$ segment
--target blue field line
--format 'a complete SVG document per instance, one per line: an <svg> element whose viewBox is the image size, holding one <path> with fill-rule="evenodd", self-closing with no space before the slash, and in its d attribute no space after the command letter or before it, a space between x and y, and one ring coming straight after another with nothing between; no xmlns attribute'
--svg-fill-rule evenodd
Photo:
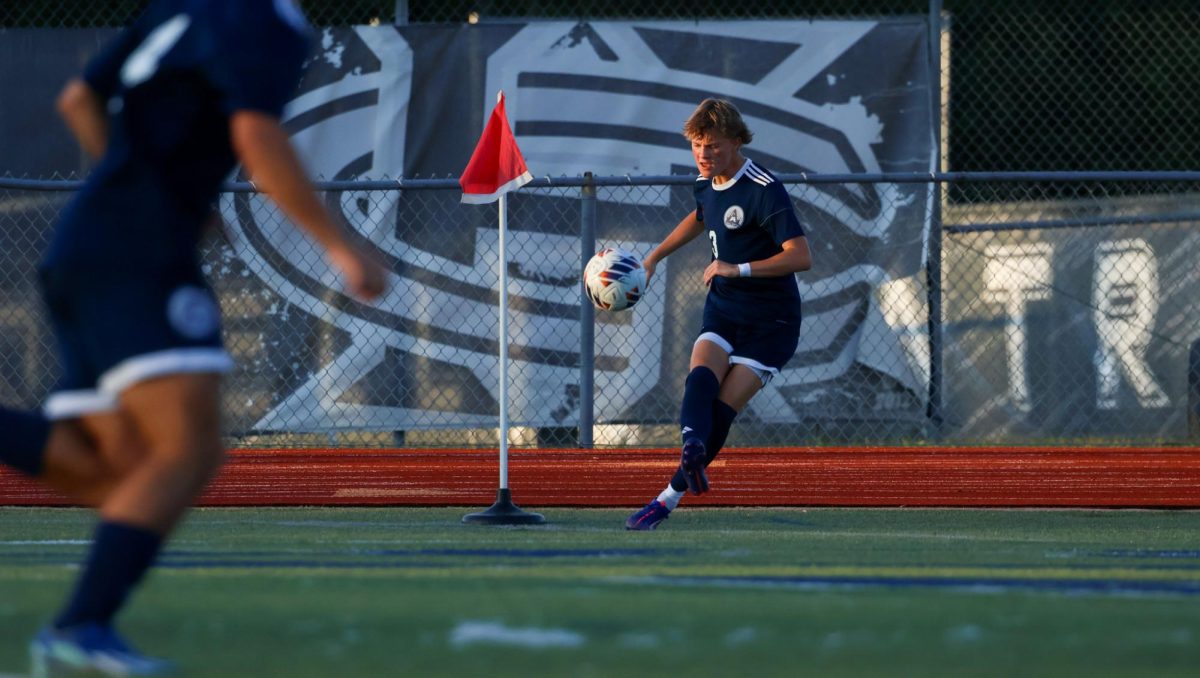
<svg viewBox="0 0 1200 678"><path fill-rule="evenodd" d="M1097 580L1093 579L1036 579L997 577L924 577L866 576L721 576L682 576L678 577L653 576L629 578L613 578L618 581L658 585L787 589L846 589L869 588L906 589L922 588L986 593L1018 591L1072 593L1095 593L1115 595L1140 594L1166 594L1184 596L1200 595L1200 581Z"/></svg>
<svg viewBox="0 0 1200 678"><path fill-rule="evenodd" d="M539 558L555 558L572 557L595 558L628 557L646 556L653 557L668 555L684 555L689 552L685 549L635 548L592 549L464 549L440 548L438 549L387 549L355 551L355 554L389 556L471 556L494 557Z"/></svg>
<svg viewBox="0 0 1200 678"><path fill-rule="evenodd" d="M454 559L537 560L553 560L656 559L664 557L686 557L692 552L684 548L568 548L546 549L484 548L421 548L417 549L354 549L324 552L271 550L219 551L200 549L171 549L164 552L157 565L167 569L262 568L298 569L303 568L373 569L454 566ZM1078 558L1086 562L1054 562L1053 569L1098 572L1110 571L1200 573L1200 551L1188 549L1108 549L1097 551L1071 551L1071 559ZM16 550L0 549L0 563L15 566L71 566L80 563L84 549L73 547L68 549L40 550ZM910 562L890 565L935 570L960 567L980 568L998 571L1031 569L1048 565L1031 562L982 563ZM871 566L863 563L812 562L791 562L796 567ZM1093 558L1110 559L1128 559L1135 562L1095 562Z"/></svg>
<svg viewBox="0 0 1200 678"><path fill-rule="evenodd" d="M1138 558L1181 559L1195 559L1200 560L1200 550L1161 550L1139 549L1108 549L1094 554L1107 557Z"/></svg>

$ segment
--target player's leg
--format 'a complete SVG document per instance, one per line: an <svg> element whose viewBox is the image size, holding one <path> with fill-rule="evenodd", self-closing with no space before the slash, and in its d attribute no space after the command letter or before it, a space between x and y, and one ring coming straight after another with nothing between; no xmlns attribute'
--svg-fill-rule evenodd
<svg viewBox="0 0 1200 678"><path fill-rule="evenodd" d="M162 377L131 386L121 397L122 411L127 414L146 446L146 456L118 481L99 507L101 520L96 530L91 553L71 599L54 622L60 628L90 624L106 627L156 558L165 537L219 468L223 453L219 432L219 376L214 374L185 374Z"/></svg>
<svg viewBox="0 0 1200 678"><path fill-rule="evenodd" d="M145 447L127 417L122 413L114 411L93 414L53 422L50 438L46 447L44 472L41 479L46 485L87 506L100 507L121 479L132 470L145 454Z"/></svg>
<svg viewBox="0 0 1200 678"><path fill-rule="evenodd" d="M712 430L712 412L721 384L729 369L729 356L732 346L717 332L705 331L694 344L691 360L691 367L686 383L680 418L683 441L680 468L688 490L697 495L708 490L707 477L704 470L706 457L705 444Z"/></svg>
<svg viewBox="0 0 1200 678"><path fill-rule="evenodd" d="M52 654L54 643L88 650L84 665L95 667L107 660L131 672L153 674L169 670L169 663L144 656L131 648L113 631L112 620L153 563L170 531L218 470L225 453L220 439L219 374L200 373L163 376L133 385L121 395L121 408L145 444L145 454L127 474L120 478L100 506L100 520L95 531L92 547L72 596L48 629L34 642L34 656Z"/></svg>
<svg viewBox="0 0 1200 678"><path fill-rule="evenodd" d="M710 464L724 446L733 423L741 409L762 388L762 382L754 371L742 365L733 365L722 382L717 397L713 402L711 413L711 425L709 433L704 443L706 468ZM673 510L688 488L686 475L681 467L674 475L669 485L657 499Z"/></svg>
<svg viewBox="0 0 1200 678"><path fill-rule="evenodd" d="M626 528L632 530L653 530L677 507L687 490L699 495L709 488L704 469L707 463L704 441L711 436L713 428L712 412L717 405L717 395L721 388L721 381L729 369L729 344L716 333L704 331L693 347L690 370L686 382L680 418L681 432L684 439L680 465L664 490L652 501L627 519Z"/></svg>
<svg viewBox="0 0 1200 678"><path fill-rule="evenodd" d="M730 345L721 336L711 332L705 332L698 338L693 347L688 374L685 383L680 415L681 434L684 444L693 439L703 444L710 432L712 408L730 365L729 360Z"/></svg>
<svg viewBox="0 0 1200 678"><path fill-rule="evenodd" d="M226 453L221 438L220 392L222 375L217 373L186 373L163 376L131 386L121 395L122 409L127 413L146 446L146 456L120 484L100 509L102 518L139 525L162 534L168 533L220 469Z"/></svg>
<svg viewBox="0 0 1200 678"><path fill-rule="evenodd" d="M39 412L30 412L0 407L0 462L25 474L34 477L40 476L44 469L46 448L51 432L50 422Z"/></svg>
<svg viewBox="0 0 1200 678"><path fill-rule="evenodd" d="M120 475L130 467L141 449L115 415L100 415L51 421L41 412L12 410L0 407L0 440L6 441L0 449L0 461L38 480L67 497L84 505L96 506L105 498ZM104 449L114 450L111 454L102 453Z"/></svg>

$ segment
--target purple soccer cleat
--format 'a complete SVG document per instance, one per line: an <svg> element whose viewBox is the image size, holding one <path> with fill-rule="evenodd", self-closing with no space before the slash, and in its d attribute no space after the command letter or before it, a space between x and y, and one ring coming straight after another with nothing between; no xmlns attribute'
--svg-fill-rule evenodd
<svg viewBox="0 0 1200 678"><path fill-rule="evenodd" d="M652 501L645 507L641 509L629 517L626 522L626 529L643 531L650 530L654 530L661 522L669 517L670 510L660 501L656 499Z"/></svg>
<svg viewBox="0 0 1200 678"><path fill-rule="evenodd" d="M689 492L698 495L708 491L709 485L705 470L706 462L706 452L704 444L696 438L685 440L682 452L680 467L685 477Z"/></svg>

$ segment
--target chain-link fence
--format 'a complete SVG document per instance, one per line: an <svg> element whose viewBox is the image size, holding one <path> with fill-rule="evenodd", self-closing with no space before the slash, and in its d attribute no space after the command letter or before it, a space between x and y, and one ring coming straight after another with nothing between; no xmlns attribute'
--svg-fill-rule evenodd
<svg viewBox="0 0 1200 678"><path fill-rule="evenodd" d="M1194 318L1195 177L1023 175L989 179L960 172L1183 170L1199 167L1200 17L1190 1L853 0L657 3L604 0L357 1L300 3L315 26L562 21L916 17L940 37L930 55L940 79L934 102L941 112L936 154L952 181L787 178L801 216L813 227L816 270L801 277L806 317L801 348L786 372L743 416L731 444L785 445L830 442L1177 442L1187 438L1187 348L1199 334ZM398 286L381 311L350 306L307 245L295 242L268 202L246 190L228 194L221 205L230 236L209 243L204 255L225 309L227 343L239 360L225 404L237 442L461 445L496 443L496 219L493 211L459 206L453 181L327 183L329 201L390 258ZM595 444L673 444L679 394L703 294L696 274L705 254L698 245L675 255L663 272L664 285L629 314L581 320L576 276L592 246L579 238L588 208L579 180L541 181L511 198L510 251L514 443L575 444L580 414L590 403ZM14 180L0 187L0 402L34 406L54 383L56 358L32 283L35 264L70 184L41 185ZM594 241L646 251L688 206L687 179L625 178L596 186ZM82 31L126 25L146 3L133 0L87 0L71 3L32 1L0 5L0 25L13 49L34 52L21 37L49 28ZM580 333L594 326L596 350L585 358ZM879 91L864 106L900 99L895 91ZM15 175L45 177L33 163Z"/></svg>
<svg viewBox="0 0 1200 678"><path fill-rule="evenodd" d="M1165 443L1187 439L1187 348L1200 334L1197 281L1200 175L1066 177L1017 174L990 181L977 176L946 176L969 201L943 206L937 230L938 185L920 177L783 177L810 229L815 268L798 276L806 308L801 346L783 374L753 400L731 440L734 445L869 444L940 440L957 443ZM392 292L375 306L356 304L344 295L310 243L298 238L268 201L244 185L221 200L227 229L207 243L203 259L226 312L226 340L238 363L225 396L231 432L239 444L495 444L498 384L498 216L495 208L461 205L453 180L325 183L327 200L369 238L393 271ZM709 254L703 243L682 249L662 265L648 295L629 313L586 315L578 280L585 259L601 245L618 244L645 254L665 231L658 204L687 205L689 177L540 180L510 197L506 263L510 284L508 392L513 444L673 445L680 393L704 295L700 274ZM61 183L5 180L1 320L0 401L33 407L53 385L57 360L33 282L35 261L71 188ZM855 199L879 201L873 214L886 222L877 230L856 229ZM436 247L413 245L427 229L436 229Z"/></svg>

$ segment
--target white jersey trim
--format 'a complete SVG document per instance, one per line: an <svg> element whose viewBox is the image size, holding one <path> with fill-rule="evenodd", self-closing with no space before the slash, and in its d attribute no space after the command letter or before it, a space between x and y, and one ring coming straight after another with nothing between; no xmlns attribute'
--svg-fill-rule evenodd
<svg viewBox="0 0 1200 678"><path fill-rule="evenodd" d="M760 185L765 186L775 181L766 171L754 164L752 160L746 159L741 167L730 180L718 186L710 180L710 184L713 190L718 191L724 191L735 185L738 180L744 176L746 176L751 180ZM697 181L705 179L701 176Z"/></svg>
<svg viewBox="0 0 1200 678"><path fill-rule="evenodd" d="M711 185L712 189L716 191L724 191L735 185L738 180L746 173L747 169L752 163L749 159L746 159L744 163L730 180L724 183L719 186L712 182Z"/></svg>
<svg viewBox="0 0 1200 678"><path fill-rule="evenodd" d="M761 168L756 165L751 161L748 161L746 169L746 173L749 178L762 186L766 186L775 180Z"/></svg>

